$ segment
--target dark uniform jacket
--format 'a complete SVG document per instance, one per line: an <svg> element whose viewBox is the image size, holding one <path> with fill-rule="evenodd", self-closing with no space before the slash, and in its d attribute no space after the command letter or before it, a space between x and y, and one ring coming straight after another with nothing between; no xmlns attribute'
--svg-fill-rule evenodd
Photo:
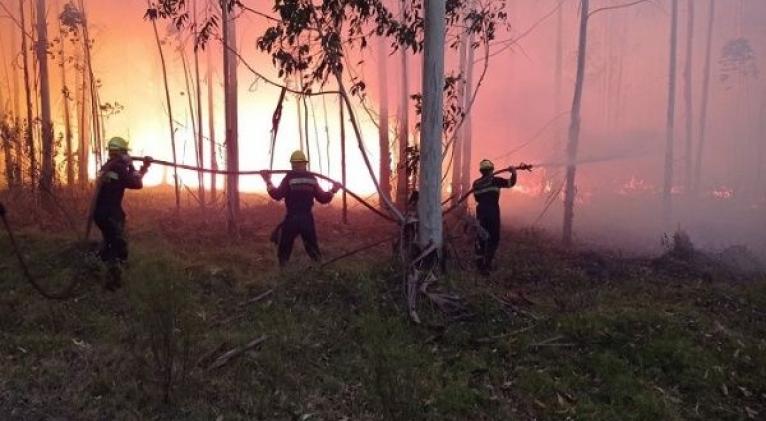
<svg viewBox="0 0 766 421"><path fill-rule="evenodd" d="M280 200L285 199L287 215L305 214L311 212L314 204L314 200L322 204L330 203L333 197L333 193L324 191L319 185L316 177L305 171L290 171L285 176L278 187L268 190L268 194L275 200Z"/></svg>
<svg viewBox="0 0 766 421"><path fill-rule="evenodd" d="M102 176L101 181L101 185L96 202L94 217L98 218L115 217L119 218L124 217L124 213L122 209L122 202L124 195L125 189L141 189L143 186L142 177L139 171L134 168L129 158L123 157L110 159L103 167L100 172Z"/></svg>
<svg viewBox="0 0 766 421"><path fill-rule="evenodd" d="M477 203L477 214L495 213L499 214L499 205L500 189L513 187L516 183L517 177L514 172L509 179L493 176L485 176L474 181L473 185L474 193L474 197Z"/></svg>

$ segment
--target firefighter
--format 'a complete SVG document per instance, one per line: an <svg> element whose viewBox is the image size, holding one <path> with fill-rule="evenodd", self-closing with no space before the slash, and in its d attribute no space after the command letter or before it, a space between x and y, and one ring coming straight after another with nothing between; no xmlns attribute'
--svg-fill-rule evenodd
<svg viewBox="0 0 766 421"><path fill-rule="evenodd" d="M107 266L109 275L104 288L113 291L121 287L121 280L122 266L128 258L128 246L124 236L125 222L125 215L122 206L125 189L143 189L143 178L151 163L151 157L146 157L140 170L135 169L128 154L129 148L128 142L120 137L114 137L109 140L107 148L110 157L98 173L98 189L92 218L104 237L99 254Z"/></svg>
<svg viewBox="0 0 766 421"><path fill-rule="evenodd" d="M515 167L508 167L511 174L510 179L494 176L494 164L490 161L485 159L480 162L479 168L482 176L473 182L473 194L477 203L476 214L479 223L485 232L477 235L476 244L476 267L482 274L487 275L492 267L492 262L499 243L501 226L499 201L501 189L514 187L517 180L517 172Z"/></svg>
<svg viewBox="0 0 766 421"><path fill-rule="evenodd" d="M312 260L317 261L321 259L312 211L315 200L321 204L329 204L334 196L341 188L340 184L334 183L330 191L324 191L319 185L316 178L306 170L308 162L303 152L299 150L293 153L290 159L292 170L286 174L278 187L273 186L270 173L264 172L262 176L267 186L267 191L271 198L278 201L285 200L286 214L284 219L273 236L278 246L278 258L280 267L284 267L289 260L296 237L301 236L306 252Z"/></svg>

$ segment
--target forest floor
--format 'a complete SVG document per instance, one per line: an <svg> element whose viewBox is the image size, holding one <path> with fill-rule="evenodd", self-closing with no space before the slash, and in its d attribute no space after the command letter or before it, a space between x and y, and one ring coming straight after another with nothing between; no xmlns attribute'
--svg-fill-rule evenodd
<svg viewBox="0 0 766 421"><path fill-rule="evenodd" d="M113 293L101 289L105 269L75 241L66 224L82 232L81 221L68 221L59 208L48 217L5 198L22 249L40 282L52 289L77 276L82 281L73 300L50 301L40 297L22 277L5 234L0 234L0 419L283 419L287 420L388 419L581 419L585 420L762 419L766 416L766 277L754 269L744 249L711 256L697 251L681 237L669 243L665 255L638 258L579 249L565 250L541 232L526 230L505 232L495 271L488 279L458 268L454 258L440 285L464 298L467 311L459 317L448 317L422 300L419 309L424 324L412 324L405 311L401 277L391 259L390 243L320 268L308 261L297 243L291 268L279 272L268 236L283 210L254 196L245 198L241 239L227 237L223 212L217 211L203 218L198 210L169 211L168 196L141 193L127 197L131 256L124 288ZM317 209L318 230L326 260L391 234L391 227L355 209L349 225L340 224L337 209ZM470 257L470 240L455 239L466 260ZM83 210L64 207L71 216Z"/></svg>

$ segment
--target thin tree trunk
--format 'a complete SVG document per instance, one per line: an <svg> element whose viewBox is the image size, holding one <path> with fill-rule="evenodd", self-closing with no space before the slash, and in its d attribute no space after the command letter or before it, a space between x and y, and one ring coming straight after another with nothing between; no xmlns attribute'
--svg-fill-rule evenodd
<svg viewBox="0 0 766 421"><path fill-rule="evenodd" d="M207 48L207 80L208 90L207 94L208 102L208 121L209 143L209 148L211 167L214 171L218 169L215 127L214 89L213 88L214 79L213 76L213 64L211 47L209 45ZM211 191L210 203L215 204L217 200L217 175L213 172L211 175L211 180L210 193Z"/></svg>
<svg viewBox="0 0 766 421"><path fill-rule="evenodd" d="M322 94L322 101L324 121L324 126L326 141L325 145L326 149L325 155L326 159L326 164L327 174L331 174L331 162L330 147L331 143L330 136L328 120L328 115L326 101L326 96Z"/></svg>
<svg viewBox="0 0 766 421"><path fill-rule="evenodd" d="M37 10L36 14L37 22L37 44L36 49L39 68L41 109L42 153L43 153L41 177L40 182L41 187L47 191L51 191L53 186L54 172L54 139L52 119L51 114L50 93L47 48L48 47L46 13L46 7L45 0L37 0Z"/></svg>
<svg viewBox="0 0 766 421"><path fill-rule="evenodd" d="M82 30L85 58L85 62L87 73L87 78L90 103L86 108L89 106L91 124L89 128L91 132L92 150L96 166L100 167L102 163L103 136L100 103L98 96L98 88L96 79L94 75L91 50L91 40L89 34L89 27L84 4L84 0L79 0L82 23Z"/></svg>
<svg viewBox="0 0 766 421"><path fill-rule="evenodd" d="M70 91L68 87L66 67L67 63L65 55L64 40L66 35L59 20L60 52L59 50L60 58L62 89L65 132L65 151L67 187L72 188L75 182L73 148L73 138L71 122L70 103Z"/></svg>
<svg viewBox="0 0 766 421"><path fill-rule="evenodd" d="M341 147L341 171L342 175L341 177L343 186L347 186L347 177L346 154L346 142L345 119L344 110L345 108L343 98L339 96L340 127ZM342 221L344 224L348 224L348 216L347 193L344 188L342 196Z"/></svg>
<svg viewBox="0 0 766 421"><path fill-rule="evenodd" d="M85 189L89 182L88 177L89 159L90 153L89 149L90 129L90 121L88 117L91 113L89 109L89 102L85 99L89 97L89 87L90 85L87 66L84 61L88 59L83 54L83 59L81 73L81 79L80 83L81 87L80 95L79 124L78 132L79 136L78 161L78 181L81 188ZM87 39L83 41L87 44Z"/></svg>
<svg viewBox="0 0 766 421"><path fill-rule="evenodd" d="M3 69L5 76L5 80L8 89L5 87L0 88L0 147L3 151L4 159L1 161L3 174L6 181L6 186L9 190L14 184L12 167L13 165L12 144L11 139L12 139L11 120L7 117L10 113L10 106L6 101L5 95L10 93L10 74L7 63L7 57L3 43L3 39L0 37L0 54L3 60Z"/></svg>
<svg viewBox="0 0 766 421"><path fill-rule="evenodd" d="M462 195L462 186L461 173L463 166L463 152L462 147L464 130L461 122L461 124L454 138L452 148L453 159L452 166L451 190L450 194L452 198L451 205L455 206L459 205L459 200ZM466 102L465 99L467 91L466 86L467 54L468 44L468 33L461 34L459 49L460 83L458 91L459 99L463 113L463 119L469 115L465 113L465 108L461 105Z"/></svg>
<svg viewBox="0 0 766 421"><path fill-rule="evenodd" d="M379 167L379 175L381 186L381 192L387 199L391 200L391 162L390 151L389 128L388 87L387 55L386 50L385 38L381 36L378 43L378 58L379 100L379 150L380 154ZM384 201L382 200L378 203L383 206Z"/></svg>
<svg viewBox="0 0 766 421"><path fill-rule="evenodd" d="M667 229L672 219L672 191L674 176L674 146L675 112L676 72L677 50L677 31L678 9L678 0L672 0L671 24L670 45L669 71L668 94L665 159L665 172L663 188L663 198L662 202L663 210L663 221Z"/></svg>
<svg viewBox="0 0 766 421"><path fill-rule="evenodd" d="M13 98L14 120L15 157L14 173L15 187L23 187L22 173L23 149L21 116L22 112L21 107L21 92L19 70L19 66L13 66L12 78L13 84ZM11 31L11 38L12 46L17 46L18 42L16 32Z"/></svg>
<svg viewBox="0 0 766 421"><path fill-rule="evenodd" d="M25 21L24 0L19 0L20 18L20 22L22 27L21 34L24 82L26 98L26 114L27 118L25 132L25 136L27 152L29 156L29 169L30 187L33 192L35 190L37 181L37 166L36 151L33 134L33 120L34 120L32 108L32 92L29 69L29 63L27 37L25 33L26 24Z"/></svg>
<svg viewBox="0 0 766 421"><path fill-rule="evenodd" d="M157 26L156 21L152 19L152 26L160 58L167 107L172 153L173 164L177 164L177 158L175 134L174 122L172 110L172 104L170 94L166 62ZM177 213L180 209L180 194L178 172L177 167L173 167L174 175L175 207Z"/></svg>
<svg viewBox="0 0 766 421"><path fill-rule="evenodd" d="M311 107L310 107L315 138L315 145L319 170L319 174L325 174L322 159L322 151L320 145L318 126L317 124L316 115L313 99L309 96L306 100L310 103Z"/></svg>
<svg viewBox="0 0 766 421"><path fill-rule="evenodd" d="M303 126L303 121L301 109L302 105L302 96L296 96L297 125L298 129L300 145L300 150L306 152L306 145L305 134Z"/></svg>
<svg viewBox="0 0 766 421"><path fill-rule="evenodd" d="M399 112L398 147L397 186L397 206L402 212L406 211L408 196L408 189L409 183L407 171L407 149L409 145L409 109L408 105L409 97L409 75L408 54L406 48L400 48L400 66L401 76ZM401 0L400 7L400 15L403 19L404 14L408 7L408 0Z"/></svg>
<svg viewBox="0 0 766 421"><path fill-rule="evenodd" d="M3 61L3 69L5 76L5 86L0 93L0 141L2 141L2 147L4 154L4 174L7 184L7 188L11 189L15 187L15 175L13 157L14 138L15 128L13 124L13 112L10 96L12 93L11 81L15 75L10 71L8 63L8 57L3 43L4 39L0 38L0 55ZM7 99L5 95L9 96Z"/></svg>
<svg viewBox="0 0 766 421"><path fill-rule="evenodd" d="M440 0L425 0L425 11L423 77L423 101L421 131L421 145L418 211L419 244L422 250L432 246L436 247L439 256L443 241L443 228L441 202L443 112L445 21L445 2Z"/></svg>
<svg viewBox="0 0 766 421"><path fill-rule="evenodd" d="M224 28L223 40L224 46L224 74L226 129L226 151L227 169L232 172L227 178L228 218L228 227L230 234L237 235L240 206L239 195L239 177L236 173L239 169L238 136L238 114L237 110L238 104L237 79L237 58L235 54L237 50L236 37L236 27L234 18L230 13L227 1L221 1L222 17Z"/></svg>
<svg viewBox="0 0 766 421"><path fill-rule="evenodd" d="M197 167L202 169L204 162L201 158L202 150L198 137L201 132L201 126L197 125L199 116L195 108L193 96L197 94L197 90L191 82L191 73L187 62L185 46L181 45L179 37L179 53L181 57L182 65L184 73L186 90L190 117L192 124L192 143L194 147L194 154ZM204 208L204 203L200 200L203 198L199 195L204 182L202 172L198 170L198 194L197 198L201 208Z"/></svg>
<svg viewBox="0 0 766 421"><path fill-rule="evenodd" d="M461 192L467 192L471 187L472 143L472 113L468 113L466 116L461 128L463 137L462 142L462 151L461 188ZM469 107L471 96L474 91L473 83L474 63L474 49L470 47L474 44L475 35L471 33L468 39L468 45L466 61L466 65L465 90L466 94L463 99L463 109L465 110ZM463 202L461 212L464 214L467 210L467 202Z"/></svg>
<svg viewBox="0 0 766 421"><path fill-rule="evenodd" d="M710 0L709 5L709 13L707 25L707 29L705 61L700 112L699 119L699 142L696 150L693 191L695 196L699 196L701 178L703 153L706 140L707 116L711 67L712 46L715 12L715 0Z"/></svg>
<svg viewBox="0 0 766 421"><path fill-rule="evenodd" d="M564 206L563 241L564 245L571 245L572 239L574 216L574 205L576 194L576 165L581 123L581 108L585 71L585 63L586 59L589 5L589 0L582 0L580 14L581 12L579 34L577 64L577 71L568 137L565 197Z"/></svg>
<svg viewBox="0 0 766 421"><path fill-rule="evenodd" d="M311 153L311 149L309 131L309 123L308 108L306 96L302 95L300 98L303 105L303 127L305 143L306 151L307 167L310 171L311 165L312 158Z"/></svg>
<svg viewBox="0 0 766 421"><path fill-rule="evenodd" d="M765 141L762 135L761 138L756 140L757 144L757 159L755 183L756 191L761 191L761 195L765 192L762 186L764 159L764 152L766 139ZM766 90L764 90L760 110L760 134L766 133Z"/></svg>
<svg viewBox="0 0 766 421"><path fill-rule="evenodd" d="M196 97L197 115L197 150L199 167L204 167L204 151L203 128L202 103L201 82L199 66L199 55L198 50L195 45L193 49L194 59L194 64L196 89L195 93ZM204 210L206 204L204 176L204 171L198 171L198 198L202 209ZM197 30L197 0L193 0L193 10L194 18L193 22L195 30Z"/></svg>
<svg viewBox="0 0 766 421"><path fill-rule="evenodd" d="M695 0L687 0L688 7L686 47L686 60L684 72L684 96L686 111L685 128L686 132L684 161L685 163L685 187L684 191L687 195L691 193L693 181L692 178L693 170L692 166L693 160L693 148L692 144L693 134L692 122L693 118L692 93L693 44L694 24L694 4Z"/></svg>

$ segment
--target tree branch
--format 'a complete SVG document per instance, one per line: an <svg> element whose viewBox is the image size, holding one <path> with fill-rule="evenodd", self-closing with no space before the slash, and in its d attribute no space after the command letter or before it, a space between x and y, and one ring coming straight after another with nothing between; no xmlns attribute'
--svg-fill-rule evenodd
<svg viewBox="0 0 766 421"><path fill-rule="evenodd" d="M21 23L5 5L0 1L0 7L5 11L6 15L0 16L0 18L6 18L12 20L15 24L22 32L26 36L33 42L35 41L33 36L27 32Z"/></svg>
<svg viewBox="0 0 766 421"><path fill-rule="evenodd" d="M220 36L215 39L219 40L224 48L232 52L245 67L258 78L264 81L268 84L281 89L284 89L288 92L299 95L304 96L334 95L340 95L341 91L327 91L309 92L293 89L287 86L272 80L256 70L252 65L250 65L240 53L225 43Z"/></svg>
<svg viewBox="0 0 766 421"><path fill-rule="evenodd" d="M631 2L619 5L603 7L592 11L588 13L587 17L589 18L597 13L605 11L614 10L631 7L639 4L652 1L650 0L636 0Z"/></svg>

